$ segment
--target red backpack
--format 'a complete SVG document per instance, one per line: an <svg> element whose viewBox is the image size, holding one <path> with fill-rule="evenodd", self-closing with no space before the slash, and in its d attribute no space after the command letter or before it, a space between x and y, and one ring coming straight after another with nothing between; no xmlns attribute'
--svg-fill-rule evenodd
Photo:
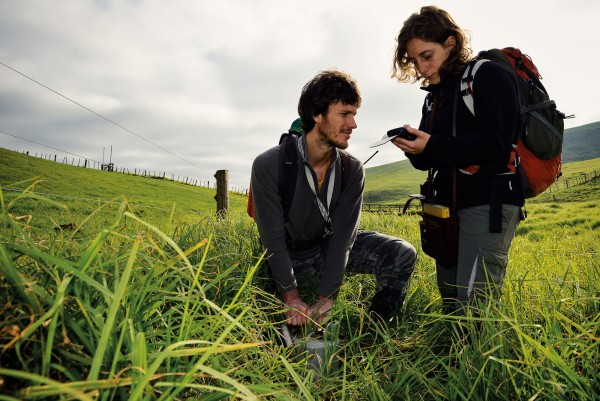
<svg viewBox="0 0 600 401"><path fill-rule="evenodd" d="M550 99L547 91L540 81L542 77L529 56L524 54L517 48L507 47L502 49L493 49L481 52L466 68L461 81L461 93L467 107L474 116L473 93L476 89L475 76L478 69L483 63L489 61L498 62L506 66L515 73L518 89L520 108L519 126L513 147L516 154L514 159L517 163L508 167L513 171L517 171L520 176L524 198L534 197L543 192L560 177L562 165L562 149L564 129L564 119L574 117L573 115L567 116L556 108L555 101Z"/></svg>

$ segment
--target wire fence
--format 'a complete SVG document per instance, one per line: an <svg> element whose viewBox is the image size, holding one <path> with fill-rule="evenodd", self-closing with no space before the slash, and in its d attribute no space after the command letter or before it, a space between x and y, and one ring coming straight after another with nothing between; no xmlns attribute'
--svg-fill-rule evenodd
<svg viewBox="0 0 600 401"><path fill-rule="evenodd" d="M595 170L591 172L582 172L574 176L571 176L563 180L558 179L560 180L552 187L556 186L560 188L561 184L563 189L569 188L574 186L583 184L598 178L600 175L600 170Z"/></svg>
<svg viewBox="0 0 600 401"><path fill-rule="evenodd" d="M46 160L78 167L87 168L110 172L132 175L161 180L167 180L196 187L210 188L217 189L217 182L208 180L200 180L189 177L172 174L168 175L164 172L153 170L136 168L132 169L125 167L118 166L113 163L105 163L90 159L84 158L63 156L61 160L56 154L44 153L39 153L32 154L28 151L16 151L30 156L40 158ZM248 195L248 189L246 188L231 186L228 191L235 194Z"/></svg>

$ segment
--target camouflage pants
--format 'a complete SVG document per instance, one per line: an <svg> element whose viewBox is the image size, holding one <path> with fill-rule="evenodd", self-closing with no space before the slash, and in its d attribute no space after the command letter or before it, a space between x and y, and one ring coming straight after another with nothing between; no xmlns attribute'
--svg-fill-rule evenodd
<svg viewBox="0 0 600 401"><path fill-rule="evenodd" d="M346 274L373 274L376 282L376 292L386 287L401 291L404 291L414 269L417 257L417 252L411 244L399 238L372 231L359 230L356 239L350 252L346 270ZM292 259L292 266L300 287L305 287L305 283L318 282L320 270L323 265L325 254L321 252L310 258L300 259Z"/></svg>

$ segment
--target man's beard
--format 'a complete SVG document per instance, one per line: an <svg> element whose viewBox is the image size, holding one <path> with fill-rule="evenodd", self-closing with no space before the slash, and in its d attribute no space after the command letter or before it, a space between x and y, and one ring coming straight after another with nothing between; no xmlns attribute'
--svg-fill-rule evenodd
<svg viewBox="0 0 600 401"><path fill-rule="evenodd" d="M319 140L323 143L328 145L330 147L335 147L341 149L346 149L348 146L348 141L334 141L329 137L328 133L331 133L331 126L326 118L325 118L322 125L318 127ZM335 137L338 135L334 135L334 139Z"/></svg>

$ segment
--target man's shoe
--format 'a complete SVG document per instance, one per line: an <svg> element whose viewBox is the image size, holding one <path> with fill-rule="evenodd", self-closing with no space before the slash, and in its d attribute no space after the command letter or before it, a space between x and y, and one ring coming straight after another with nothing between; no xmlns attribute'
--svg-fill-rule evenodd
<svg viewBox="0 0 600 401"><path fill-rule="evenodd" d="M387 322L393 314L399 310L400 310L404 302L405 296L404 291L388 287L385 287L375 294L371 300L371 304L368 310L369 315L373 317Z"/></svg>

